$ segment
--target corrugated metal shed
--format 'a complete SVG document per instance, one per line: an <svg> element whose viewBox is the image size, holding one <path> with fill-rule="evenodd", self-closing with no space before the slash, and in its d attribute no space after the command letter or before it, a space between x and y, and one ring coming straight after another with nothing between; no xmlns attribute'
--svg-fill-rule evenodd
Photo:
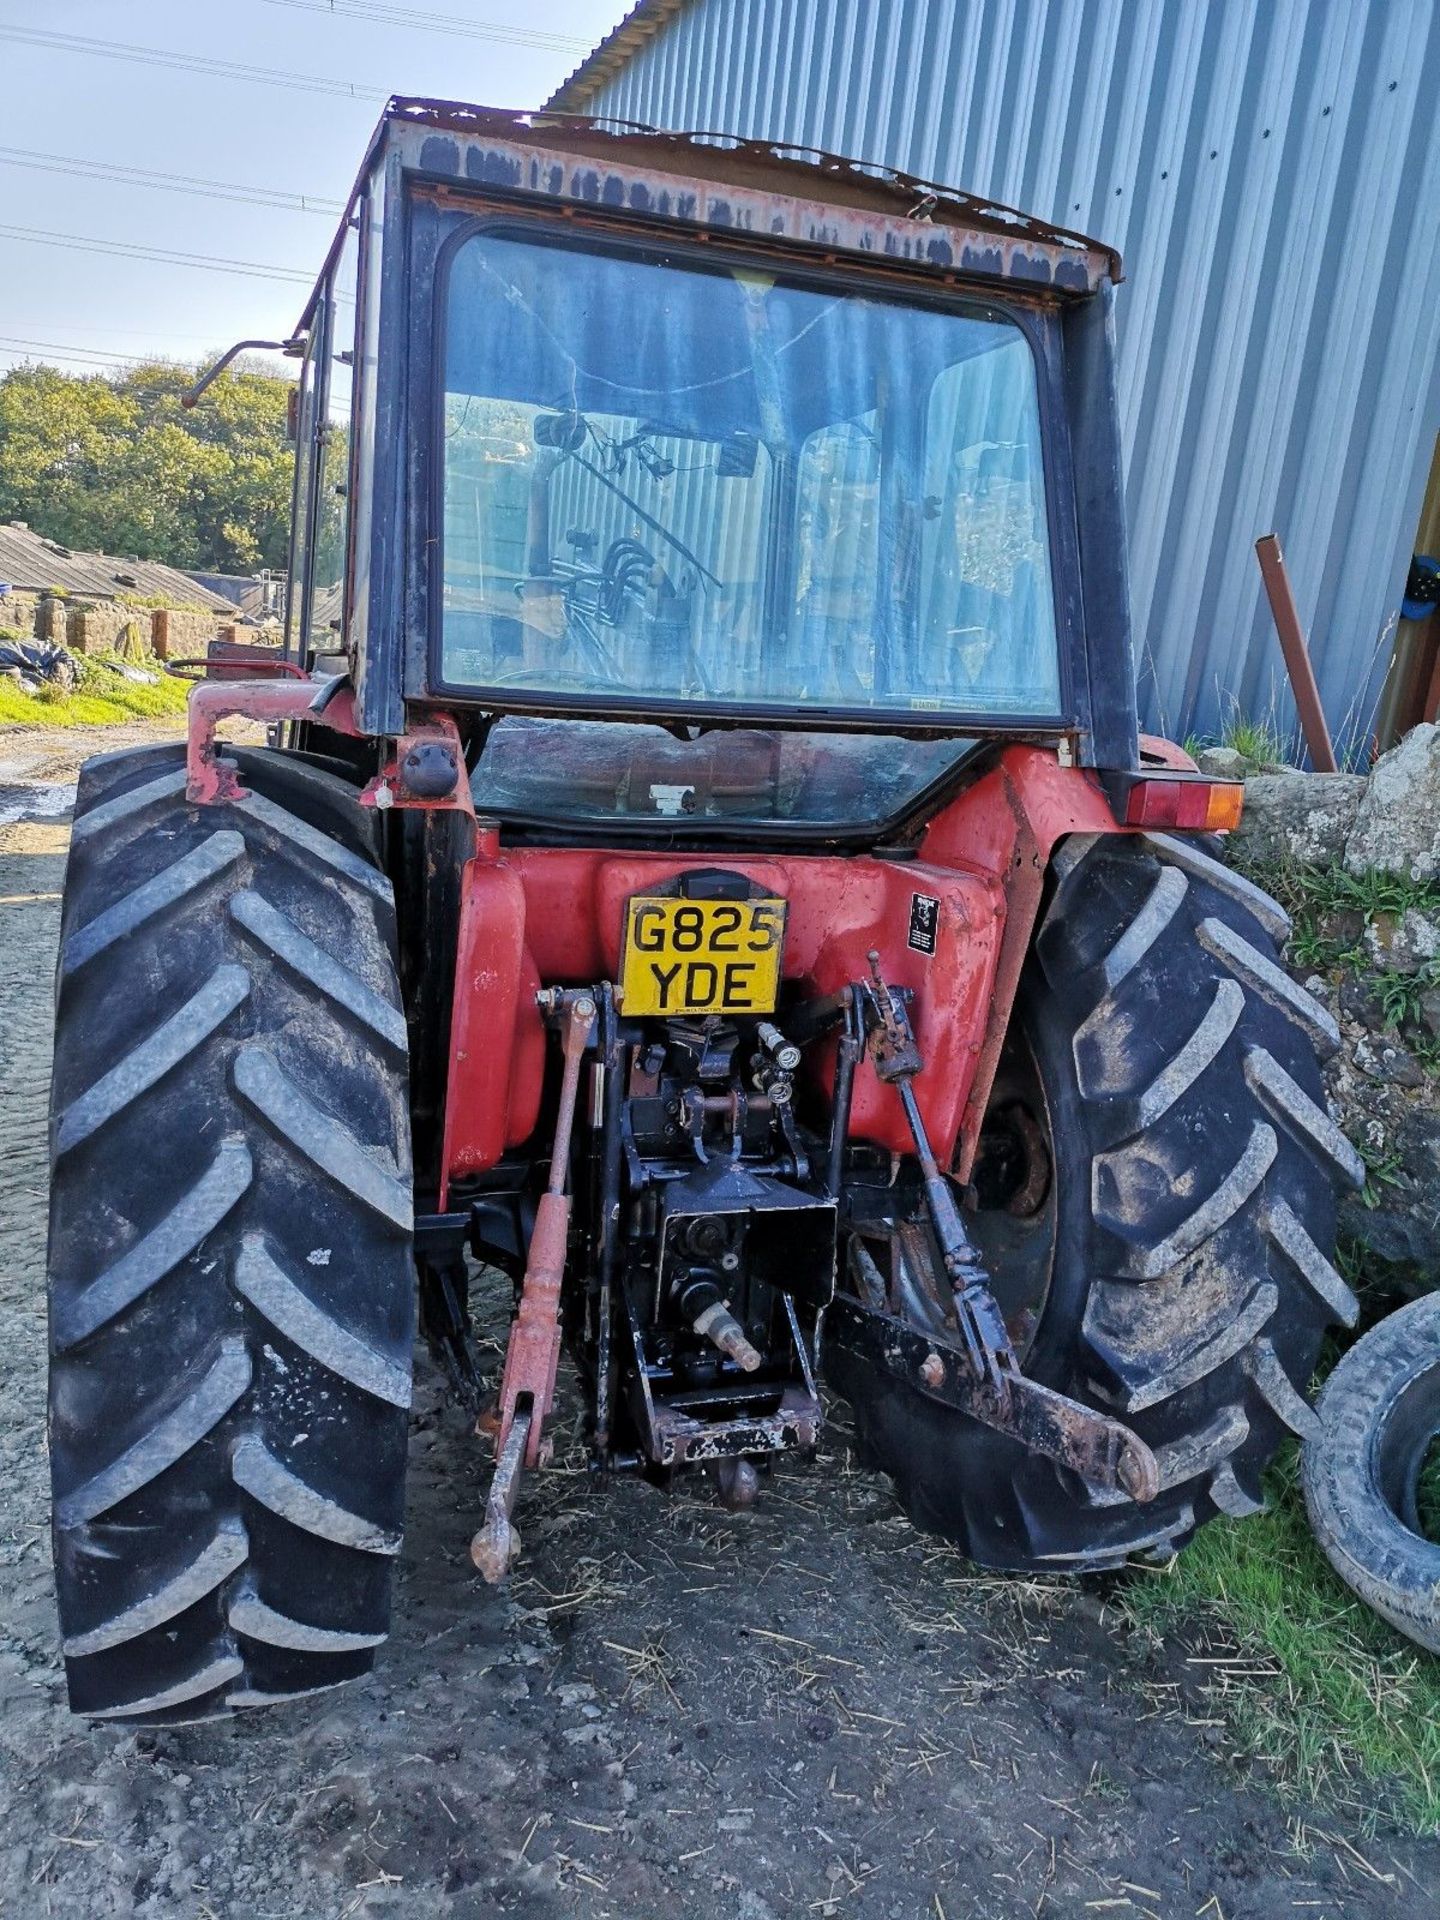
<svg viewBox="0 0 1440 1920"><path fill-rule="evenodd" d="M36 593L52 587L92 599L112 599L126 593L146 598L159 597L172 606L190 605L234 613L233 604L183 572L165 565L67 549L14 522L0 524L0 586Z"/></svg>
<svg viewBox="0 0 1440 1920"><path fill-rule="evenodd" d="M1440 15L1436 0L831 0L645 0L557 94L551 105L662 124L800 141L940 178L1112 240L1125 256L1128 283L1119 296L1120 378L1135 627L1147 717L1172 733L1217 732L1231 710L1288 724L1291 711L1252 548L1259 533L1280 532L1332 725L1346 738L1363 736L1379 693L1440 415Z"/></svg>

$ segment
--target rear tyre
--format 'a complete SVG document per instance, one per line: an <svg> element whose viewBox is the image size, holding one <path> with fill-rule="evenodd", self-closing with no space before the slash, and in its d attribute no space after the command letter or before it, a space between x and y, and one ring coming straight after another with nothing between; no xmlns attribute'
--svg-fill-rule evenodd
<svg viewBox="0 0 1440 1920"><path fill-rule="evenodd" d="M237 752L248 800L209 809L186 804L183 750L166 748L93 760L82 770L62 918L52 1105L50 1436L56 1577L71 1707L86 1716L177 1722L311 1692L364 1673L386 1631L401 1527L415 1297L405 1026L395 974L393 899L352 786L283 754Z"/></svg>
<svg viewBox="0 0 1440 1920"><path fill-rule="evenodd" d="M1159 1497L1144 1505L1106 1493L847 1352L831 1351L826 1368L855 1411L862 1443L892 1476L909 1514L988 1567L1087 1572L1174 1550L1207 1518L1259 1509L1262 1471L1285 1433L1311 1434L1316 1419L1303 1394L1327 1323L1355 1323L1356 1301L1330 1262L1337 1186L1360 1184L1363 1166L1325 1111L1316 1051L1339 1043L1333 1021L1277 964L1275 941L1288 930L1278 905L1190 843L1114 835L1071 838L1054 860L1053 887L1017 1002L1014 1027L1037 1078L1052 1188L1034 1216L1032 1245L1008 1223L1004 1260L986 1244L983 1214L973 1220L1006 1306L1006 1264L1041 1272L1024 1371L1082 1402L1126 1419L1155 1452L1162 1479Z"/></svg>

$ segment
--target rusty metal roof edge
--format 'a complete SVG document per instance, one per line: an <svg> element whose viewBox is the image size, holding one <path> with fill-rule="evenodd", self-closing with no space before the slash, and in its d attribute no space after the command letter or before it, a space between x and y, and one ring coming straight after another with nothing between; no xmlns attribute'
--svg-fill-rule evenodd
<svg viewBox="0 0 1440 1920"><path fill-rule="evenodd" d="M553 111L584 111L583 103L620 69L637 49L654 36L688 4L688 0L638 0L611 31L592 50L545 102L546 109Z"/></svg>
<svg viewBox="0 0 1440 1920"><path fill-rule="evenodd" d="M991 233L1102 258L1115 285L1123 281L1123 264L1117 249L1096 238L1054 225L996 201L878 164L858 161L820 149L777 140L751 139L705 130L678 131L607 116L593 116L546 108L530 111L490 108L421 97L394 96L387 104L362 168L362 177L382 145L386 128L393 122L428 125L458 133L527 135L545 126L618 140L643 140L672 151L684 148L719 148L784 168L801 199L806 166L833 178L849 178L888 190L912 215L928 204Z"/></svg>

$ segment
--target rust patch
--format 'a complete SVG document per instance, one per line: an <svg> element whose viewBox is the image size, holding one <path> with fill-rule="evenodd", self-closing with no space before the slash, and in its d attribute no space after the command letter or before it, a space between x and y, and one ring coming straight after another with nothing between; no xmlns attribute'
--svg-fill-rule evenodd
<svg viewBox="0 0 1440 1920"><path fill-rule="evenodd" d="M540 193L586 205L662 214L718 233L767 234L817 247L945 272L1018 281L1035 288L1083 295L1122 277L1119 256L1100 242L966 193L888 169L857 163L827 152L762 141L663 131L571 115L518 114L426 99L392 100L382 128L397 127L419 170L514 194Z"/></svg>

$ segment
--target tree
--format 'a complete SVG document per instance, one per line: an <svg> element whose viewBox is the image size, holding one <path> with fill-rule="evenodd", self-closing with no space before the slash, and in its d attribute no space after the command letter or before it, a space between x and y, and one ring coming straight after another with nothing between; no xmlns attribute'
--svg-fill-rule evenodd
<svg viewBox="0 0 1440 1920"><path fill-rule="evenodd" d="M0 376L0 522L22 519L40 534L77 550L99 550L194 569L239 573L286 565L293 454L285 433L287 380L255 370L241 370L222 377L191 412L179 407L179 397L192 382L196 370L167 363L145 363L114 375L76 376L33 362Z"/></svg>

